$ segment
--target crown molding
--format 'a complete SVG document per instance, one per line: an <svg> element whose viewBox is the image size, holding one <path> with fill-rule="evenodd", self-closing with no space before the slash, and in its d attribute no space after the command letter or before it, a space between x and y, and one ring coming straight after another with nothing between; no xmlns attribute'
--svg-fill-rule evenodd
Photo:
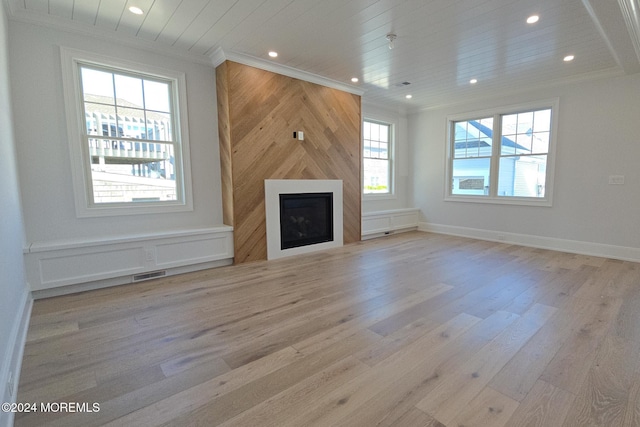
<svg viewBox="0 0 640 427"><path fill-rule="evenodd" d="M290 77L357 95L361 96L365 93L364 89L335 80L280 64L268 61L253 56L231 51L226 51L221 48L217 48L209 56L211 64L216 67L227 60L278 74L284 75Z"/></svg>

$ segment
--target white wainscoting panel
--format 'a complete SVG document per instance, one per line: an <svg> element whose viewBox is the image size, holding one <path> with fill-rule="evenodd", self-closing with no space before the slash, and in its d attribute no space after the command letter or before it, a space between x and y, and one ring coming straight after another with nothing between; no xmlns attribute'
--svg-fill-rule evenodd
<svg viewBox="0 0 640 427"><path fill-rule="evenodd" d="M130 283L133 275L167 269L198 265L202 264L204 268L209 268L208 263L220 261L231 263L233 256L233 229L227 225L213 228L168 232L147 235L131 236L95 241L76 241L33 243L25 251L27 278L33 292L68 286L121 278L112 284Z"/></svg>
<svg viewBox="0 0 640 427"><path fill-rule="evenodd" d="M171 241L160 243L156 245L156 264L158 268L169 268L178 267L191 264L196 264L233 257L233 248L232 244L233 240L228 233L217 233L204 236L200 238L193 237L187 241L180 238L175 238Z"/></svg>
<svg viewBox="0 0 640 427"><path fill-rule="evenodd" d="M362 238L364 239L377 237L381 235L402 231L407 231L418 228L419 220L419 209L415 208L407 208L405 209L397 209L384 211L370 212L362 214Z"/></svg>

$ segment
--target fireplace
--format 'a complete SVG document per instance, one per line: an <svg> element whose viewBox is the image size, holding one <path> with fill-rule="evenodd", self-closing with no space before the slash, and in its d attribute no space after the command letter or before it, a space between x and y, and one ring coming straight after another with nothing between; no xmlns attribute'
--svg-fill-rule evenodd
<svg viewBox="0 0 640 427"><path fill-rule="evenodd" d="M280 220L281 250L332 241L333 237L333 220L332 216L333 206L333 193L300 193L296 194L280 194Z"/></svg>
<svg viewBox="0 0 640 427"><path fill-rule="evenodd" d="M272 259L315 251L343 245L343 225L342 180L265 180L265 201L267 237L267 258Z"/></svg>

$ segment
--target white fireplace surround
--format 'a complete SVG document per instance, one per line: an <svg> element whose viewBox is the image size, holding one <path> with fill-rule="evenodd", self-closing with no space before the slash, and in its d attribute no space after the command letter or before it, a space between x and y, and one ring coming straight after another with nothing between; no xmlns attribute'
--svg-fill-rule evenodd
<svg viewBox="0 0 640 427"><path fill-rule="evenodd" d="M265 180L265 201L267 248L267 256L269 260L343 246L343 180ZM280 194L298 194L301 193L333 193L333 241L286 249L281 249L280 218Z"/></svg>

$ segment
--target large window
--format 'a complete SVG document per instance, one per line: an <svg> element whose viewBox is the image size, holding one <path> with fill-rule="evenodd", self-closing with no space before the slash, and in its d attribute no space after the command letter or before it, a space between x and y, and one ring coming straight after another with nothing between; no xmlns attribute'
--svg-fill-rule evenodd
<svg viewBox="0 0 640 427"><path fill-rule="evenodd" d="M479 201L501 203L508 203L550 205L551 201L554 128L556 122L557 100L540 104L530 105L489 112L450 117L449 122L447 177L448 186L446 194L448 200Z"/></svg>
<svg viewBox="0 0 640 427"><path fill-rule="evenodd" d="M139 66L114 62L63 50L63 64L65 72L65 87L72 159L77 159L74 165L74 178L77 212L81 216L159 212L190 209L188 178L188 158L186 148L185 116L180 114L179 104L183 108L184 77L178 74L149 70Z"/></svg>
<svg viewBox="0 0 640 427"><path fill-rule="evenodd" d="M363 190L364 194L380 194L387 195L392 193L392 166L391 162L392 142L392 125L388 123L384 123L365 119L363 123Z"/></svg>

